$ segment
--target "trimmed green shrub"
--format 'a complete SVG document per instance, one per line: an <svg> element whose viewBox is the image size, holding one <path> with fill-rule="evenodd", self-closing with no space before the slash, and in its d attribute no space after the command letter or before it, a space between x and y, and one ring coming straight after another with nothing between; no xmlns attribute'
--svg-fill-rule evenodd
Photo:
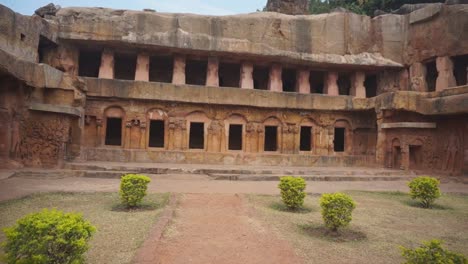
<svg viewBox="0 0 468 264"><path fill-rule="evenodd" d="M331 194L323 194L320 199L320 205L322 209L322 216L325 223L325 226L329 228L333 231L337 231L339 227L344 227L348 225L352 219L352 212L355 208L355 203L350 196L342 193L335 193Z"/></svg>
<svg viewBox="0 0 468 264"><path fill-rule="evenodd" d="M43 211L36 213L30 214L17 221L13 227L4 229L6 240L2 245L5 252L4 258L7 263L31 263L38 264L55 263L66 264L71 263L76 264L83 263L83 254L88 250L88 242L97 229L88 222L84 220L80 214L72 213L64 213L60 211L44 209Z"/></svg>
<svg viewBox="0 0 468 264"><path fill-rule="evenodd" d="M401 247L402 255L405 259L405 264L424 264L431 263L464 264L468 264L467 258L460 254L452 252L446 249L442 248L442 241L437 240L425 241L422 246L418 248L414 249L408 249L404 247Z"/></svg>
<svg viewBox="0 0 468 264"><path fill-rule="evenodd" d="M304 191L306 187L306 183L304 179L300 177L285 176L280 178L280 182L278 187L281 191L282 200L287 207L291 209L295 209L301 207L303 205L306 194Z"/></svg>
<svg viewBox="0 0 468 264"><path fill-rule="evenodd" d="M440 182L437 178L422 176L414 179L408 183L410 190L410 194L412 199L417 199L421 201L421 205L425 208L429 208L433 204L435 200L441 196L441 193L439 188Z"/></svg>
<svg viewBox="0 0 468 264"><path fill-rule="evenodd" d="M136 207L142 200L146 195L147 187L151 180L149 177L143 175L133 174L128 174L123 176L122 175L119 194L121 199L122 203L128 207Z"/></svg>

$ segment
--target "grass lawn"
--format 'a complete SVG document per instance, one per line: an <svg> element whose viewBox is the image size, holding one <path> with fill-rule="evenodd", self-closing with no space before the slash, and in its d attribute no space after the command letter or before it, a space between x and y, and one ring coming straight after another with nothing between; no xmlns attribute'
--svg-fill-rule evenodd
<svg viewBox="0 0 468 264"><path fill-rule="evenodd" d="M163 208L167 203L169 196L168 194L148 194L144 201L143 208L141 209L130 211L123 210L119 203L119 198L118 193L49 193L29 196L24 198L0 203L0 229L14 224L16 220L30 213L39 211L43 208L56 208L68 212L79 212L98 229L91 241L90 248L86 255L87 263L111 263L115 264L124 263L130 263L137 249L147 237L150 229L157 219ZM0 233L0 242L4 241L5 237L3 232Z"/></svg>
<svg viewBox="0 0 468 264"><path fill-rule="evenodd" d="M278 196L249 195L249 200L256 209L260 218L271 227L281 237L290 241L297 250L298 254L306 259L307 263L403 263L399 246L412 247L419 246L421 240L440 239L445 241L444 247L454 251L468 256L468 196L454 195L445 195L436 201L435 209L421 209L405 193L357 192L348 192L356 202L357 206L353 213L353 219L350 226L341 231L339 236L330 234L323 226L319 203L319 196L307 196L305 203L305 208L297 212L288 212Z"/></svg>

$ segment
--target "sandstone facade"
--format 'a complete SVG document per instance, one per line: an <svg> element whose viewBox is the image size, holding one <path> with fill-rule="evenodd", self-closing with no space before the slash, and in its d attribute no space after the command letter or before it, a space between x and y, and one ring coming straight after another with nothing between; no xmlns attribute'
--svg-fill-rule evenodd
<svg viewBox="0 0 468 264"><path fill-rule="evenodd" d="M4 6L0 8L0 61L0 159L5 166L57 167L69 161L112 161L315 166L372 166L460 174L468 172L468 40L463 33L468 25L468 9L463 5L428 5L404 15L388 14L374 18L348 13L292 16L270 12L220 17L97 8L62 8L41 16L21 16Z"/></svg>

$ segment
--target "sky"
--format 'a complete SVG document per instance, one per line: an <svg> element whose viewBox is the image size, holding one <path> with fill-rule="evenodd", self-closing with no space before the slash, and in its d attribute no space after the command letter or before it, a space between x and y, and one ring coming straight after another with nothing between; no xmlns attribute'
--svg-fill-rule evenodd
<svg viewBox="0 0 468 264"><path fill-rule="evenodd" d="M117 9L123 9L142 10L145 8L153 9L159 12L186 13L191 13L209 15L226 15L255 12L258 9L262 9L266 4L267 0L0 0L0 4L4 5L12 9L16 12L26 15L32 15L36 9L51 2L62 7L82 6L93 7L107 7Z"/></svg>

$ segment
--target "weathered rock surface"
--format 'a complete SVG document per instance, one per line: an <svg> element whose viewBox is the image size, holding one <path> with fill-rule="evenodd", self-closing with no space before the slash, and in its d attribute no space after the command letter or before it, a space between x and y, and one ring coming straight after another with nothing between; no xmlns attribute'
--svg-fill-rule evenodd
<svg viewBox="0 0 468 264"><path fill-rule="evenodd" d="M52 4L54 3L49 3L48 5L41 7L36 10L35 9L35 14L41 17L45 17L46 15L53 16L55 15L60 8L60 6L56 5Z"/></svg>

